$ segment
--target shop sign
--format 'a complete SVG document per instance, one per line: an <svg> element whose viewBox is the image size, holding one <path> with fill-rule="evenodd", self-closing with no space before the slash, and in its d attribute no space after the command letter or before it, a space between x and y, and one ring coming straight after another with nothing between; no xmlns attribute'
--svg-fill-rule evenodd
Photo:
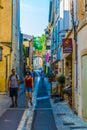
<svg viewBox="0 0 87 130"><path fill-rule="evenodd" d="M67 39L63 39L63 45L62 43L63 49L63 53L72 53L73 49L72 44L72 39L70 38L65 38Z"/></svg>
<svg viewBox="0 0 87 130"><path fill-rule="evenodd" d="M58 82L52 82L51 85L51 93L53 94L57 94L58 92Z"/></svg>

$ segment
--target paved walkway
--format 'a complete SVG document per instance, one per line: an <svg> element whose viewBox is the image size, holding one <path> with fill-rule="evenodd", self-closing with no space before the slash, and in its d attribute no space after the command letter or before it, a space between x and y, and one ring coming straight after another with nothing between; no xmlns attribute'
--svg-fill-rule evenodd
<svg viewBox="0 0 87 130"><path fill-rule="evenodd" d="M1 92L0 97L0 118L2 115L6 110L6 108L10 106L10 96L9 98L8 94L4 93L3 95Z"/></svg>
<svg viewBox="0 0 87 130"><path fill-rule="evenodd" d="M9 96L9 93L6 92L2 93L4 92L0 92L0 117L1 117L3 113L7 110L7 107L8 109L11 104L11 100ZM21 84L20 86L19 97L21 95L24 90L23 91L24 85L25 84Z"/></svg>
<svg viewBox="0 0 87 130"><path fill-rule="evenodd" d="M46 78L45 81L45 89L44 87L43 89L44 85L39 84L41 85L39 86L38 84L40 83L38 79L37 77L36 81L35 86L36 84L35 91L33 93L33 100L34 104L33 108L30 108L26 110L25 111L22 118L18 128L17 130L52 130L48 127L53 123L55 128L52 129L53 130L83 130L87 130L87 122L84 121L74 114L69 107L68 107L66 102L61 102L59 101L55 103L55 100L59 100L57 99L51 99L49 95L50 95L50 85L47 80ZM5 94L3 95L0 94L0 116L4 113L7 107L9 107L10 103L10 99L8 95ZM53 121L47 120L53 118ZM37 125L39 129L36 129ZM38 92L38 87L40 88ZM32 121L33 119L33 123L32 125ZM47 125L49 122L49 126ZM51 116L48 115L52 114L51 115ZM21 91L20 93L22 94ZM53 115L52 113L53 110ZM34 115L34 119L33 117ZM55 118L55 122L54 120ZM44 121L45 119L45 123ZM56 127L55 125L56 123Z"/></svg>
<svg viewBox="0 0 87 130"><path fill-rule="evenodd" d="M31 130L57 130L53 114L49 98L48 93L46 88L46 84L44 83L47 81L44 81L40 80L38 91L36 101L36 105L35 107L33 119L32 126Z"/></svg>
<svg viewBox="0 0 87 130"><path fill-rule="evenodd" d="M67 105L67 103L66 102L62 102L54 103L56 101L53 99L51 99L51 104L52 106L55 119L58 130L87 130L87 122L84 121L77 116L71 111Z"/></svg>
<svg viewBox="0 0 87 130"><path fill-rule="evenodd" d="M40 80L39 76L38 78L35 78L34 85L34 92L32 94L33 100L32 98L33 102L33 108L30 104L29 102L29 108L25 110L25 111L20 122L18 127L17 130L31 130L31 126L33 119L34 110L36 105L36 100L38 88Z"/></svg>
<svg viewBox="0 0 87 130"><path fill-rule="evenodd" d="M9 107L11 103L8 93L7 95L0 95L0 96L2 100L0 100L0 108L1 112L0 113L1 113L0 120L0 130L17 130L19 124L25 110L25 98L24 89L24 85L21 85L20 91L19 91L18 106L17 108L9 108Z"/></svg>
<svg viewBox="0 0 87 130"><path fill-rule="evenodd" d="M87 130L87 122L84 121L74 114L68 106L66 102L62 102L57 98L53 98L55 99L50 98L50 100L54 116L56 124L58 130ZM50 83L47 88L50 95Z"/></svg>
<svg viewBox="0 0 87 130"><path fill-rule="evenodd" d="M36 83L36 88L34 89L36 89L33 94L34 103L34 108L32 109L30 108L26 111L25 112L26 120L24 121L25 118L24 115L20 124L20 126L18 130L52 130L48 127L50 126L51 128L51 126L53 127L51 123L56 124L55 128L54 128L51 129L53 130L87 130L87 122L84 121L74 114L69 107L68 107L66 102L60 102L58 98L56 100L56 98L54 99L50 98L50 95L51 88L49 83L47 79L45 79L46 83L45 81L45 91L43 87L42 89L41 87L41 83L39 87L39 85L37 85L41 82L36 82L35 85ZM52 117L53 119L53 122L49 122L51 121L47 121L47 119L50 120ZM21 127L24 122L24 127ZM51 118L49 115L51 112ZM38 92L38 87L40 88ZM50 123L49 124L49 126L46 124ZM59 101L56 103L54 102ZM50 103L49 100L49 98L50 99ZM52 113L53 110L53 115ZM56 123L52 123L54 122L55 122ZM44 83L43 86L44 87ZM32 122L33 120L33 124ZM55 118L55 121L54 120Z"/></svg>

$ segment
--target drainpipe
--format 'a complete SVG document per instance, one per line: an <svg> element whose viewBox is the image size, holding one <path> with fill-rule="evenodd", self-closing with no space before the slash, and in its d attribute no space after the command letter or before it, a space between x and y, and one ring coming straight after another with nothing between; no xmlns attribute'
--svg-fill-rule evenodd
<svg viewBox="0 0 87 130"><path fill-rule="evenodd" d="M5 56L6 62L6 80L5 85L6 91L7 93L7 81L8 69L8 56Z"/></svg>
<svg viewBox="0 0 87 130"><path fill-rule="evenodd" d="M29 43L29 68L30 66L30 48L31 50L30 45L30 40Z"/></svg>
<svg viewBox="0 0 87 130"><path fill-rule="evenodd" d="M77 95L78 81L78 64L77 60L78 62L78 57L77 48L78 50L77 45L77 37L76 24L74 14L74 4L73 0L72 1L72 14L71 12L72 18L72 22L74 35L75 49L74 47L75 51L75 59L74 63L75 71L75 81L74 79L75 83L75 84L74 88L75 86L74 91L74 96L75 94L74 101L74 105L73 103L74 107L73 105L75 113L77 113Z"/></svg>

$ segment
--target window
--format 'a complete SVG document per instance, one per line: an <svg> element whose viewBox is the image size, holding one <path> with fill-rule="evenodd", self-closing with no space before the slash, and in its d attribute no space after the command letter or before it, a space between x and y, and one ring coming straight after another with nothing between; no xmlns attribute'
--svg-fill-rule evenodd
<svg viewBox="0 0 87 130"><path fill-rule="evenodd" d="M85 0L85 11L87 11L87 0Z"/></svg>
<svg viewBox="0 0 87 130"><path fill-rule="evenodd" d="M2 47L0 47L0 61L2 61Z"/></svg>
<svg viewBox="0 0 87 130"><path fill-rule="evenodd" d="M26 57L29 57L29 47L26 47Z"/></svg>
<svg viewBox="0 0 87 130"><path fill-rule="evenodd" d="M46 50L50 50L50 46L46 46Z"/></svg>

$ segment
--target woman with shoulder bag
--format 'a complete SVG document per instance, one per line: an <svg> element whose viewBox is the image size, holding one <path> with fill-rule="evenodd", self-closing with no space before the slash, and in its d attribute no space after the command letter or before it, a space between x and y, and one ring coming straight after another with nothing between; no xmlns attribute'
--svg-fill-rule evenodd
<svg viewBox="0 0 87 130"><path fill-rule="evenodd" d="M26 101L26 107L28 107L28 102L30 99L30 104L33 105L32 101L32 97L33 85L33 79L30 74L30 72L27 72L26 75L25 80L24 78L25 87Z"/></svg>

